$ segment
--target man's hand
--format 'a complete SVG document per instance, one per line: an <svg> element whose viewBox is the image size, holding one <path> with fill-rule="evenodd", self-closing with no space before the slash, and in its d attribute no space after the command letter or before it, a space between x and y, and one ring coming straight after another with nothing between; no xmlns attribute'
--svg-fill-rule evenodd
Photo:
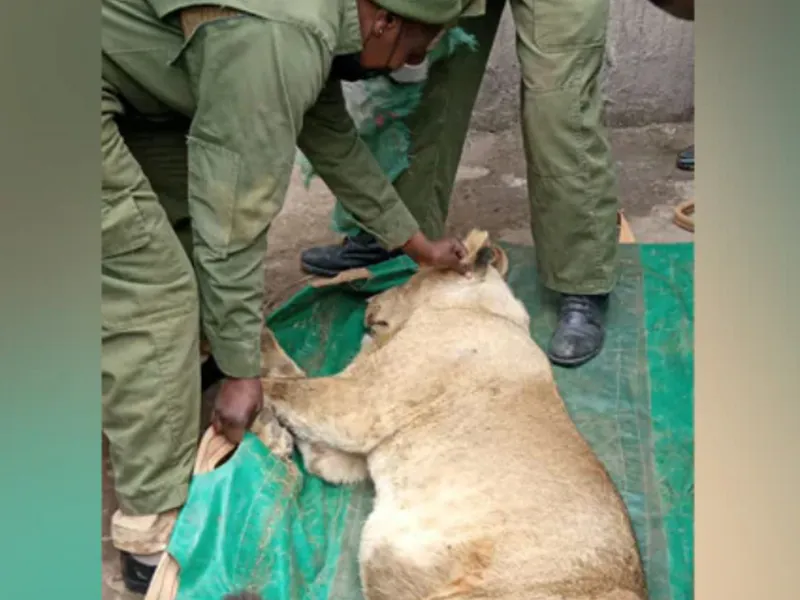
<svg viewBox="0 0 800 600"><path fill-rule="evenodd" d="M252 425L263 406L263 396L261 380L259 378L241 379L228 378L223 381L219 392L216 398L211 420L212 425L217 433L224 435L231 443L236 444L241 442L245 433Z"/></svg>
<svg viewBox="0 0 800 600"><path fill-rule="evenodd" d="M465 248L461 242L453 238L449 238L432 242L422 233L418 232L401 248L409 257L422 266L453 270L463 274L469 271L468 266L462 262L467 253Z"/></svg>

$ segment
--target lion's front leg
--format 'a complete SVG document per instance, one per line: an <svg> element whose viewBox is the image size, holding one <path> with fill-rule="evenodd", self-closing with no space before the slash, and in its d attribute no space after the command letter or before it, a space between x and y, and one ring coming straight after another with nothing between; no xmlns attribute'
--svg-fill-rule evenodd
<svg viewBox="0 0 800 600"><path fill-rule="evenodd" d="M282 460L287 460L291 457L295 442L289 431L280 424L271 407L266 407L257 417L251 429L269 449L273 454Z"/></svg>
<svg viewBox="0 0 800 600"><path fill-rule="evenodd" d="M343 452L320 444L297 440L297 447L302 456L306 469L312 474L321 478L330 483L338 485L348 485L362 482L368 478L367 462L364 456Z"/></svg>
<svg viewBox="0 0 800 600"><path fill-rule="evenodd" d="M317 378L267 378L263 380L265 397L271 403L280 422L298 438L310 443L320 444L348 454L367 455L387 434L375 409L375 404L359 383L363 378L334 376Z"/></svg>

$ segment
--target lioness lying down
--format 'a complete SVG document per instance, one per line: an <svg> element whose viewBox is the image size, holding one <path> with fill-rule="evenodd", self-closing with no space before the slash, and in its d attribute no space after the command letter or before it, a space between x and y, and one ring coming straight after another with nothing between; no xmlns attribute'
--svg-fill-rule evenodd
<svg viewBox="0 0 800 600"><path fill-rule="evenodd" d="M542 600L546 599L629 600L646 598L642 568L626 510L607 473L571 421L556 388L549 360L529 335L529 315L505 282L505 255L484 245L487 236L474 231L465 241L475 270L470 278L453 273L421 270L404 285L372 298L365 319L371 335L348 369L332 377L306 378L267 334L266 343L274 345L264 369L264 389L279 421L293 434L309 470L332 483L349 483L371 476L376 490L375 506L363 529L359 558L364 595L368 600L455 599Z"/></svg>

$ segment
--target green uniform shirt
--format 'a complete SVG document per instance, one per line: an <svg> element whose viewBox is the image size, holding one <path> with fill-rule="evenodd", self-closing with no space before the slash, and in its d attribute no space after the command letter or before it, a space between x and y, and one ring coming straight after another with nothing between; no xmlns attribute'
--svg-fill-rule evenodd
<svg viewBox="0 0 800 600"><path fill-rule="evenodd" d="M174 111L192 118L188 139L188 202L193 225L194 251L204 330L220 368L231 377L253 377L259 374L266 231L283 204L298 146L348 211L389 249L405 243L419 228L365 144L359 138L345 106L340 83L327 79L334 55L361 51L361 40L355 0L229 0L224 5L245 15L205 23L185 40L176 10L205 3L191 0L102 0L103 76L137 112L155 119Z"/></svg>

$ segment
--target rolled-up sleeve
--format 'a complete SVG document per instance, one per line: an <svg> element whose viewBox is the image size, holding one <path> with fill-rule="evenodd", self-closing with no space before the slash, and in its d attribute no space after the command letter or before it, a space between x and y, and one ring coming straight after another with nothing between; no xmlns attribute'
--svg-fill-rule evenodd
<svg viewBox="0 0 800 600"><path fill-rule="evenodd" d="M337 198L364 230L373 234L385 248L394 249L404 244L419 230L418 224L406 207L367 146L359 136L352 119L347 111L340 82L330 78L316 102L306 115L303 127L298 140L298 146L316 171Z"/></svg>
<svg viewBox="0 0 800 600"><path fill-rule="evenodd" d="M260 335L263 324L264 268L267 229L283 204L296 154L296 144L304 114L313 104L323 86L330 58L324 45L310 31L250 15L240 15L207 21L190 34L179 60L190 75L197 106L187 141L189 173L188 198L193 228L194 251L203 326L215 358L222 371L229 377L257 377L260 371Z"/></svg>

